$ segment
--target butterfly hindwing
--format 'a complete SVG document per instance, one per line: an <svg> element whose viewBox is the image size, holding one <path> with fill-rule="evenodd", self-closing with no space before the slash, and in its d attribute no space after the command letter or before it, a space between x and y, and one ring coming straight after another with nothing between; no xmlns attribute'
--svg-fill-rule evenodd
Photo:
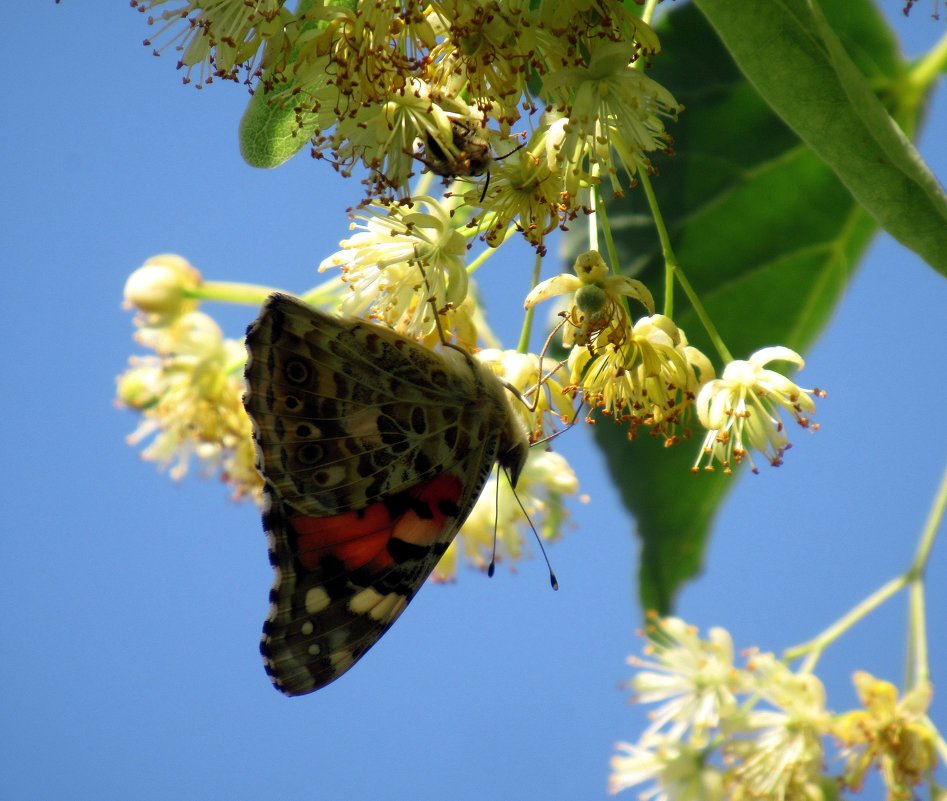
<svg viewBox="0 0 947 801"><path fill-rule="evenodd" d="M253 421L259 468L266 479L264 522L276 575L261 646L267 670L277 688L293 696L318 689L348 669L393 623L435 566L473 506L492 467L498 459L516 473L525 459L526 443L497 379L465 352L435 353L385 328L361 320L333 317L285 295L272 295L248 333L247 393L244 404Z"/></svg>

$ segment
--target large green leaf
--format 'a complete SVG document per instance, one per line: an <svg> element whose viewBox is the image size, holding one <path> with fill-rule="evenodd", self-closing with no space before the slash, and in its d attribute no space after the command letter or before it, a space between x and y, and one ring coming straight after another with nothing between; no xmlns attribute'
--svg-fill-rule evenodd
<svg viewBox="0 0 947 801"><path fill-rule="evenodd" d="M804 352L828 321L877 225L831 170L761 99L697 9L687 5L670 12L659 27L663 49L648 74L669 88L687 109L672 128L677 156L656 161L662 172L653 181L678 259L735 358L744 358L764 345L782 344ZM631 444L616 436L612 423L602 420L595 430L625 504L634 516L642 543L639 570L640 597L645 608L667 613L680 586L700 570L711 523L734 477L690 471L700 444L692 439L670 450L644 435ZM890 88L907 69L898 56L895 42L869 0L834 0L823 5L842 42L856 44L848 50L861 72ZM663 286L663 260L644 197L638 190L608 208L623 271L645 281L654 291ZM715 353L691 308L678 296L674 318L695 345L711 356ZM783 3L720 3L729 13L739 8L774 9ZM579 225L568 243L572 253L586 249ZM813 105L820 103L818 82L809 87ZM821 377L803 376L802 385L818 383ZM834 93L821 102L842 103ZM912 120L921 112L915 105Z"/></svg>
<svg viewBox="0 0 947 801"><path fill-rule="evenodd" d="M696 0L745 75L783 120L829 165L861 205L893 236L941 272L947 275L947 196L903 132L874 93L872 86L846 51L846 44L859 41L857 35L870 29L869 16L857 13L861 3L826 2L824 11L815 0L757 0L735 3L730 0ZM904 69L890 76L892 94L917 94ZM834 30L841 23L854 23L853 30ZM853 57L864 55L862 42Z"/></svg>

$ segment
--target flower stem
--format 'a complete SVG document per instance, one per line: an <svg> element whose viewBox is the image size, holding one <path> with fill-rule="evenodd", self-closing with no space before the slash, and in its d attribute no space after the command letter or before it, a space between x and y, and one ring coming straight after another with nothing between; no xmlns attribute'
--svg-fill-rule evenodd
<svg viewBox="0 0 947 801"><path fill-rule="evenodd" d="M610 270L613 275L621 275L622 273L619 267L618 256L613 234L604 201L601 195L599 187L595 187L593 194L595 214L589 216L601 220L601 230L605 240L606 251ZM622 295L621 300L628 319L632 319L631 309L628 297Z"/></svg>
<svg viewBox="0 0 947 801"><path fill-rule="evenodd" d="M933 544L947 508L947 469L946 467L939 487L924 527L917 551L909 571L913 581L916 573L918 578L922 577L928 561Z"/></svg>
<svg viewBox="0 0 947 801"><path fill-rule="evenodd" d="M911 84L923 91L929 88L941 75L947 67L947 34L945 34L929 52L910 68L909 75Z"/></svg>
<svg viewBox="0 0 947 801"><path fill-rule="evenodd" d="M529 343L535 310L535 305L526 310L517 350L518 353L524 354L529 352ZM534 262L534 266L531 281L531 290L538 284L541 271L542 258L537 252Z"/></svg>
<svg viewBox="0 0 947 801"><path fill-rule="evenodd" d="M923 580L910 582L909 593L908 632L908 644L906 657L905 680L905 690L908 691L916 685L927 681L929 677L929 670L926 628L926 615Z"/></svg>
<svg viewBox="0 0 947 801"><path fill-rule="evenodd" d="M704 328L708 334L722 360L728 362L734 360L710 317L690 283L677 259L670 242L670 238L658 205L649 176L645 171L640 171L639 179L648 202L661 245L665 266L665 292L663 312L667 317L673 317L673 286L675 277L682 288Z"/></svg>
<svg viewBox="0 0 947 801"><path fill-rule="evenodd" d="M911 565L905 573L889 581L858 604L841 618L811 640L785 650L783 656L787 662L806 655L801 671L811 671L814 667L824 649L866 616L907 586L911 587L910 604L908 674L907 681L908 689L928 679L929 674L923 580L924 573L934 540L947 508L947 470L945 470L918 545L917 551Z"/></svg>
<svg viewBox="0 0 947 801"><path fill-rule="evenodd" d="M599 230L599 212L604 216L605 213L598 189L599 188L594 186L589 188L589 198L591 213L587 215L588 237L588 250L593 251L599 251L599 246L598 238ZM597 174L596 168L593 168L593 174ZM603 224L607 225L607 217Z"/></svg>
<svg viewBox="0 0 947 801"><path fill-rule="evenodd" d="M595 216L600 223L600 227L605 241L606 252L608 256L608 262L612 275L620 275L621 271L619 267L618 257L613 234L607 213L606 206L601 195L600 190L597 186L594 191L595 201Z"/></svg>
<svg viewBox="0 0 947 801"><path fill-rule="evenodd" d="M908 624L908 651L906 677L906 688L909 690L916 685L929 681L929 671L924 583L924 574L933 544L947 508L947 469L945 469L922 533L914 559L906 574L906 578L910 585L909 615Z"/></svg>
<svg viewBox="0 0 947 801"><path fill-rule="evenodd" d="M665 265L664 278L664 300L662 313L673 318L674 301L673 297L674 275L679 268L661 212L649 176L645 170L640 170L638 178L646 197L660 242ZM684 291L688 293L689 283ZM686 278L682 279L686 282Z"/></svg>
<svg viewBox="0 0 947 801"><path fill-rule="evenodd" d="M891 580L858 604L841 618L810 641L790 648L784 651L783 658L787 661L791 661L804 655L809 654L801 670L803 672L811 671L814 667L824 649L846 632L855 624L892 597L908 583L905 575Z"/></svg>
<svg viewBox="0 0 947 801"><path fill-rule="evenodd" d="M257 306L263 303L269 295L280 290L260 285L234 282L204 281L194 289L185 291L186 297L198 300L240 304Z"/></svg>

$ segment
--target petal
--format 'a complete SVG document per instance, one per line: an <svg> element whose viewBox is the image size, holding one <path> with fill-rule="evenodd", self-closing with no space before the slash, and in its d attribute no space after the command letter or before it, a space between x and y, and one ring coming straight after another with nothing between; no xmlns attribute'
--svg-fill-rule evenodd
<svg viewBox="0 0 947 801"><path fill-rule="evenodd" d="M448 259L445 264L445 271L448 277L448 285L446 295L446 299L448 303L455 307L460 307L467 296L469 283L468 280L468 274L462 261L458 259Z"/></svg>
<svg viewBox="0 0 947 801"><path fill-rule="evenodd" d="M933 691L932 685L928 682L923 682L912 689L903 696L899 707L904 714L911 718L918 718L925 715L930 705L932 699Z"/></svg>
<svg viewBox="0 0 947 801"><path fill-rule="evenodd" d="M684 349L688 364L697 371L701 382L705 382L715 378L715 373L714 368L709 358L701 351L695 347L687 345Z"/></svg>
<svg viewBox="0 0 947 801"><path fill-rule="evenodd" d="M804 367L804 360L798 353L784 346L771 346L760 349L750 356L748 361L756 367L762 367L772 361L777 360L785 361L794 364L799 368Z"/></svg>
<svg viewBox="0 0 947 801"><path fill-rule="evenodd" d="M612 294L623 295L637 299L645 306L649 313L653 315L655 311L653 296L643 282L624 276L610 276L603 281L604 290Z"/></svg>
<svg viewBox="0 0 947 801"><path fill-rule="evenodd" d="M726 386L721 379L713 379L702 386L696 399L695 405L699 420L703 426L709 430L714 430L722 426L722 422L719 418L720 412L718 398L722 395L726 396Z"/></svg>
<svg viewBox="0 0 947 801"><path fill-rule="evenodd" d="M524 303L524 308L528 309L542 301L557 295L575 292L583 284L577 276L568 274L561 274L538 284L528 295Z"/></svg>

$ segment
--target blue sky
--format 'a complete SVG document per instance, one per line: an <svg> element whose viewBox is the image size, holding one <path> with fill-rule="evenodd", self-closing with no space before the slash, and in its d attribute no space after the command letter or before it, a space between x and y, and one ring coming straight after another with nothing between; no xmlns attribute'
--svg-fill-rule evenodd
<svg viewBox="0 0 947 801"><path fill-rule="evenodd" d="M0 321L5 459L0 550L0 687L0 788L10 801L145 799L353 799L603 798L613 742L637 739L645 720L618 685L630 675L624 658L640 649L634 585L636 542L600 460L578 427L555 443L573 462L592 503L572 508L574 530L550 552L562 589L552 593L539 559L489 580L468 571L451 587L425 589L390 633L344 678L315 695L288 700L271 689L256 650L271 577L257 509L230 502L224 486L192 476L176 485L125 444L136 418L113 407L114 380L133 350L131 316L119 308L125 277L147 257L167 250L183 254L210 279L254 281L301 291L316 282L315 266L348 231L344 208L359 200L359 187L304 156L273 172L253 171L238 156L235 128L247 96L237 87L183 88L171 58L154 59L141 44L149 29L128 5L80 2L12 4L5 8L3 166L4 281ZM703 629L716 624L730 629L738 648L782 649L807 639L908 564L947 456L947 368L947 284L885 235L877 239L829 329L808 355L801 383L829 389L817 415L822 431L796 438L783 468L739 476L716 527L703 576L683 592L678 613ZM899 598L848 635L819 663L832 708L852 705L851 672L862 668L900 683L904 665L905 603ZM941 541L930 564L929 598L935 722L947 729L943 684L947 642L940 620L947 605L947 556ZM520 289L486 291L491 317L510 341L528 276L519 274L525 251L513 249L496 273L516 276ZM937 174L947 176L947 98L939 93L920 148ZM906 23L896 2L884 2L915 53L945 32L919 3ZM229 307L217 315L236 337L256 311Z"/></svg>

